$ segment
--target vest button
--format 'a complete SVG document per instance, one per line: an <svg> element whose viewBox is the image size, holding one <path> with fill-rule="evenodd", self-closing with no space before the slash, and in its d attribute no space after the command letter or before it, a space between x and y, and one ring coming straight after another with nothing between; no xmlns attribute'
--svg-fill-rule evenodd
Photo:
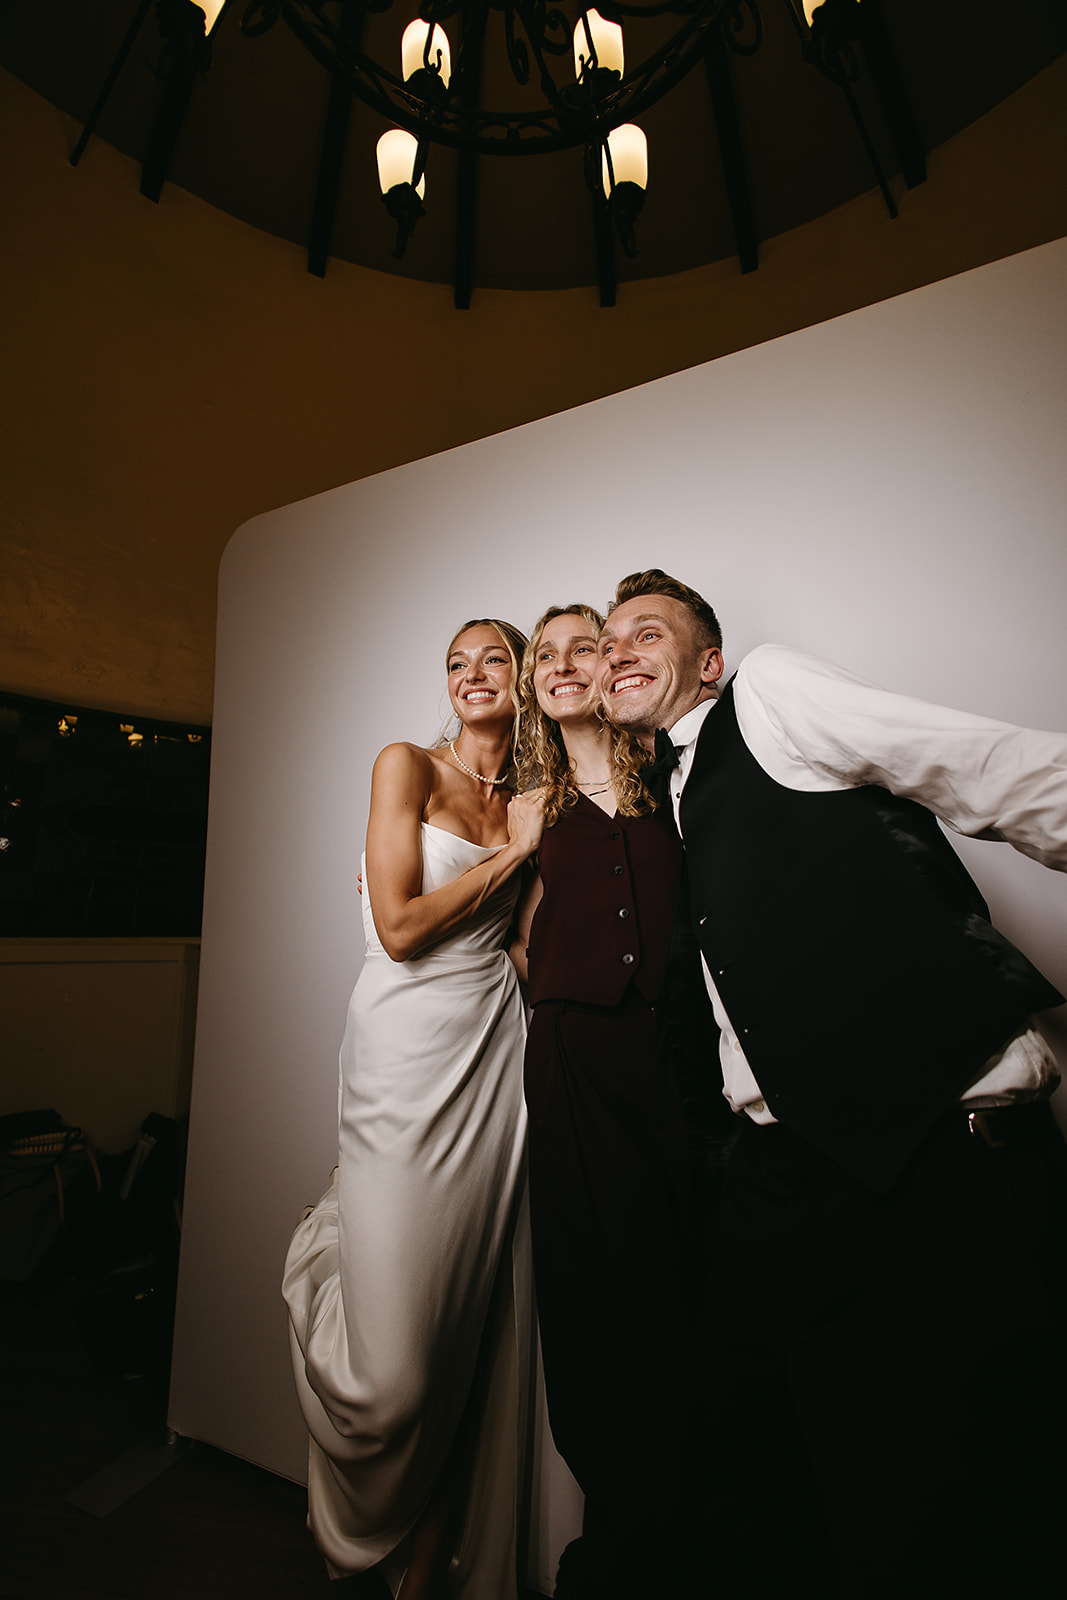
<svg viewBox="0 0 1067 1600"><path fill-rule="evenodd" d="M620 837L619 830L610 831L607 837L609 841L615 841Z"/></svg>
<svg viewBox="0 0 1067 1600"><path fill-rule="evenodd" d="M633 964L634 960L634 955L630 953L625 953L621 959L623 964Z"/></svg>
<svg viewBox="0 0 1067 1600"><path fill-rule="evenodd" d="M618 912L618 916L623 919L627 918L631 914L627 908L620 908Z"/></svg>
<svg viewBox="0 0 1067 1600"><path fill-rule="evenodd" d="M622 865L615 865L612 870L614 875L619 876L623 874L624 869Z"/></svg>

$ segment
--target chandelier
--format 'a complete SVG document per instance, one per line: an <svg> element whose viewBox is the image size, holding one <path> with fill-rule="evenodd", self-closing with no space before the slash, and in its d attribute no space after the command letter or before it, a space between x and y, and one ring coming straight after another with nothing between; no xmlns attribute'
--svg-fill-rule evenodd
<svg viewBox="0 0 1067 1600"><path fill-rule="evenodd" d="M394 0L366 0L358 6L355 29L346 28L345 7L335 20L322 0L253 0L242 16L241 31L254 37L282 18L309 51L395 126L378 141L378 165L383 198L397 225L396 255L401 255L423 207L429 146L439 144L481 155L527 156L579 146L585 149L585 180L611 216L624 251L632 255L636 248L634 221L643 203L648 167L646 136L633 119L658 100L703 58L710 32L715 29L741 54L756 49L761 39L761 21L754 0L599 0L603 9L581 9L573 22L562 9L540 0L426 0L402 35L398 73L374 60L360 45L365 13L390 10ZM500 16L508 65L517 90L535 84L537 104L521 109L493 110L479 104L483 54L490 10ZM673 19L670 35L626 72L623 19Z"/></svg>
<svg viewBox="0 0 1067 1600"><path fill-rule="evenodd" d="M581 147L586 184L592 191L602 306L616 302L611 234L632 257L650 170L649 145L637 119L702 62L706 68L742 271L755 267L757 251L726 53L751 56L763 40L763 24L756 0L597 0L596 8L538 0L421 0L388 0L247 0L240 16L240 32L253 41L281 22L331 75L332 87L309 252L309 270L324 274L351 95L356 95L391 125L376 143L381 200L395 224L394 256L401 258L431 199L434 145L457 151L457 307L469 307L474 265L461 259L463 234L472 230L476 160L482 156L524 157ZM791 15L802 58L842 90L891 217L897 208L852 87L867 74L908 187L925 178L925 157L878 0L775 0ZM144 161L141 192L158 201L195 80L210 68L212 32L237 0L154 0L163 49L155 70L163 86ZM137 10L71 159L77 164L153 1L138 0ZM515 105L502 111L482 105L489 53L509 68ZM379 47L387 13L399 37L387 62L371 53L370 36ZM637 64L631 60L626 33L640 40Z"/></svg>

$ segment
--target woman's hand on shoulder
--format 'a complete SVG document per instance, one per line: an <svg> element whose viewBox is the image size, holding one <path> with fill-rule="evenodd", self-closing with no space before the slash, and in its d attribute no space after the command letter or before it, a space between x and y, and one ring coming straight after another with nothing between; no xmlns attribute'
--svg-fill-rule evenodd
<svg viewBox="0 0 1067 1600"><path fill-rule="evenodd" d="M545 788L536 788L514 796L508 804L507 819L510 842L521 849L525 858L531 856L539 847L543 833L546 792Z"/></svg>

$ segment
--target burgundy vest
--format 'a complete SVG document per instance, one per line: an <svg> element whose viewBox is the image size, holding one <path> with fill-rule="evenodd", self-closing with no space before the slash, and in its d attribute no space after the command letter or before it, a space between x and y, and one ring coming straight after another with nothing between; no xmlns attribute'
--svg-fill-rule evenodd
<svg viewBox="0 0 1067 1600"><path fill-rule="evenodd" d="M650 1003L660 999L670 948L682 850L668 807L641 819L608 815L584 796L545 833L539 855L544 894L534 916L528 951L530 1001L569 1000L608 1006L619 1005L631 984Z"/></svg>

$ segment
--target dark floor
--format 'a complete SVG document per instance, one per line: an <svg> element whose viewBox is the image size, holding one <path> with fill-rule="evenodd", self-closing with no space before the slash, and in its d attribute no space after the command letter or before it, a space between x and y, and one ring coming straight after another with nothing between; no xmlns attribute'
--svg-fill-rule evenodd
<svg viewBox="0 0 1067 1600"><path fill-rule="evenodd" d="M43 1298L8 1301L0 1326L0 1527L0 1600L252 1600L309 1600L319 1596L345 1600L353 1593L350 1583L330 1584L305 1524L306 1496L304 1489L206 1445L197 1444L107 1516L97 1517L68 1504L65 1498L134 1447L162 1441L162 1401L146 1380L103 1375L90 1360L76 1322L76 1301L69 1291L55 1290Z"/></svg>
<svg viewBox="0 0 1067 1600"><path fill-rule="evenodd" d="M0 1597L9 1600L181 1600L193 1596L295 1600L331 1594L331 1587L305 1525L306 1495L301 1488L207 1446L197 1445L108 1516L95 1517L66 1503L65 1497L133 1447L162 1438L161 1404L145 1380L103 1376L93 1368L76 1327L72 1297L55 1292L42 1302L13 1308L0 1327L0 1402L4 1419L0 1496L6 1528L0 1547Z"/></svg>

